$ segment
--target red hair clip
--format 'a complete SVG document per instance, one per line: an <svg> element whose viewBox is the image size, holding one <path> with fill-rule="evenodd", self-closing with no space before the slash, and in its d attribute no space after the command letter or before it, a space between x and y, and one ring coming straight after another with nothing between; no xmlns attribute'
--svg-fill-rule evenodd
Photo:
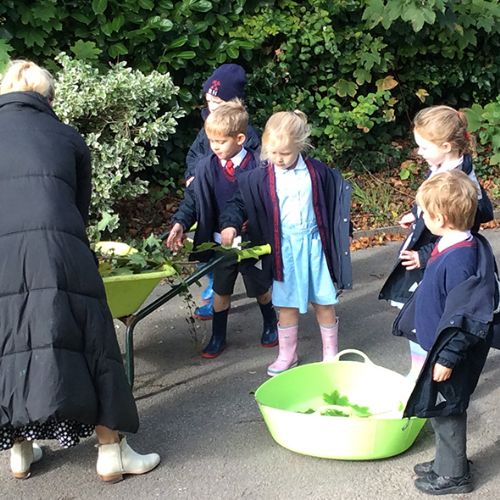
<svg viewBox="0 0 500 500"><path fill-rule="evenodd" d="M471 140L471 136L469 132L467 131L465 131L464 134L465 139L468 141L470 141Z"/></svg>

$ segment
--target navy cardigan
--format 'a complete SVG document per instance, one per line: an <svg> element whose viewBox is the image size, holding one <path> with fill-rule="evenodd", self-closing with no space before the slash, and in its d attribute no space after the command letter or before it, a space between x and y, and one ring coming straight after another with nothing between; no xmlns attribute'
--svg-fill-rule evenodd
<svg viewBox="0 0 500 500"><path fill-rule="evenodd" d="M467 409L470 397L476 387L479 376L483 368L492 339L498 332L494 332L495 310L498 300L497 285L494 272L496 265L492 250L487 240L482 235L475 235L478 254L478 265L477 272L452 289L446 299L444 311L437 329L436 339L429 351L422 369L404 412L404 416L436 417L463 413ZM422 314L415 310L415 293L397 315L393 328L393 334L412 338L413 334L415 314ZM453 368L452 376L446 382L433 382L432 377L433 366L437 362Z"/></svg>
<svg viewBox="0 0 500 500"><path fill-rule="evenodd" d="M220 215L216 198L215 179L215 170L221 168L220 162L216 155L212 154L200 160L197 165L194 181L186 188L184 198L172 219L172 223L180 223L185 231L189 230L196 221L197 223L194 238L194 250L202 243L213 241L213 233L219 230L219 219ZM235 171L234 192L237 192L239 180L258 165L252 151L248 151L241 164ZM207 261L214 253L209 251L196 253L189 258L193 260Z"/></svg>
<svg viewBox="0 0 500 500"><path fill-rule="evenodd" d="M426 228L422 215L417 217L417 208L414 204L412 211L416 217L413 227L412 237L406 250L411 250L418 251L421 268L408 271L402 264L399 258L385 282L379 294L379 299L390 300L398 302L405 303L412 294L409 290L415 282L418 283L421 281L426 264L437 238ZM485 190L481 186L481 198L478 202L478 206L475 221L471 232L478 233L480 224L491 221L494 218L492 205ZM473 171L472 159L470 155L464 155L464 160L459 168L469 176Z"/></svg>
<svg viewBox="0 0 500 500"><path fill-rule="evenodd" d="M276 190L276 180L273 166L268 164L250 172L239 181L239 191L228 204L220 219L220 228L233 227L240 233L244 222L248 220L246 238L255 245L270 243L272 248L272 255L262 257L262 267L274 280L283 281L283 268L281 250L281 234L279 206ZM350 184L344 180L339 172L314 159L306 158L305 160L312 182L313 206L323 247L331 276L338 288L352 288L352 273L349 246L350 214Z"/></svg>

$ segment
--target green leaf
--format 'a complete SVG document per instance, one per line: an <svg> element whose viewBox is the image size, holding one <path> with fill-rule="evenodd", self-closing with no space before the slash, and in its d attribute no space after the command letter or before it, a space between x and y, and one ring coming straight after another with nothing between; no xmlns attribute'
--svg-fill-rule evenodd
<svg viewBox="0 0 500 500"><path fill-rule="evenodd" d="M362 85L366 82L370 82L371 80L371 73L365 69L363 68L357 68L353 73L354 77L356 78L356 82L358 85Z"/></svg>
<svg viewBox="0 0 500 500"><path fill-rule="evenodd" d="M35 28L30 29L23 29L18 31L17 36L24 39L26 46L30 48L36 45L40 47L44 47L46 43L45 33L43 31L39 31Z"/></svg>
<svg viewBox="0 0 500 500"><path fill-rule="evenodd" d="M500 152L495 154L490 158L490 165L499 165L500 163Z"/></svg>
<svg viewBox="0 0 500 500"><path fill-rule="evenodd" d="M464 110L466 114L468 123L468 128L470 132L475 132L481 128L483 120L482 118L483 108L478 104L473 104L472 107Z"/></svg>
<svg viewBox="0 0 500 500"><path fill-rule="evenodd" d="M207 0L198 0L191 5L191 10L193 10L199 12L207 12L211 10L212 8L212 2L211 2Z"/></svg>
<svg viewBox="0 0 500 500"><path fill-rule="evenodd" d="M326 404L338 406L343 406L347 408L350 408L356 417L369 417L371 413L368 406L361 406L354 404L350 402L347 396L341 396L338 390L336 390L330 394L323 394L323 399ZM331 409L321 413L322 415L337 416L350 416L351 411L345 413L340 410L336 409Z"/></svg>
<svg viewBox="0 0 500 500"><path fill-rule="evenodd" d="M184 102L190 102L193 98L193 96L191 92L187 89L181 88L179 91L178 95L180 99Z"/></svg>
<svg viewBox="0 0 500 500"><path fill-rule="evenodd" d="M182 51L180 52L175 54L175 57L181 59L189 60L190 59L194 59L196 56L196 52L187 50L189 51Z"/></svg>
<svg viewBox="0 0 500 500"><path fill-rule="evenodd" d="M345 396L341 396L339 392L339 391L336 390L330 394L323 394L323 399L326 404L343 406L347 406L348 404L348 398Z"/></svg>
<svg viewBox="0 0 500 500"><path fill-rule="evenodd" d="M97 225L97 229L101 232L105 230L109 226L116 220L117 220L117 216L116 214L112 214L108 212L103 212L100 220Z"/></svg>
<svg viewBox="0 0 500 500"><path fill-rule="evenodd" d="M405 21L410 21L412 25L414 31L417 32L421 30L426 20L424 12L426 10L425 8L409 5L404 8L401 18Z"/></svg>
<svg viewBox="0 0 500 500"><path fill-rule="evenodd" d="M244 40L240 40L235 42L239 48L246 49L253 49L255 46L255 44L250 41Z"/></svg>
<svg viewBox="0 0 500 500"><path fill-rule="evenodd" d="M383 21L384 5L383 0L366 0L366 7L362 15L362 19L369 22L369 27L374 27L378 24Z"/></svg>
<svg viewBox="0 0 500 500"><path fill-rule="evenodd" d="M188 36L187 35L183 35L170 42L167 46L167 48L170 49L182 47L187 42L188 38Z"/></svg>
<svg viewBox="0 0 500 500"><path fill-rule="evenodd" d="M48 2L43 3L34 5L31 9L31 13L34 19L36 19L45 23L52 19L56 17L57 9L55 5Z"/></svg>
<svg viewBox="0 0 500 500"><path fill-rule="evenodd" d="M206 31L209 26L209 23L205 20L201 20L203 21L199 21L194 24L190 31L194 34L198 34Z"/></svg>
<svg viewBox="0 0 500 500"><path fill-rule="evenodd" d="M170 31L173 27L173 23L170 19L159 17L161 16L154 16L149 19L147 24L149 28L156 29L167 32L168 31ZM138 30L136 31L140 31L142 30Z"/></svg>
<svg viewBox="0 0 500 500"><path fill-rule="evenodd" d="M119 15L115 17L114 17L111 22L111 27L113 32L115 31L119 31L122 27L124 25L125 19L123 15Z"/></svg>
<svg viewBox="0 0 500 500"><path fill-rule="evenodd" d="M119 15L114 18L101 26L101 30L108 36L109 36L114 32L116 32L120 30L123 25L125 20L123 15Z"/></svg>
<svg viewBox="0 0 500 500"><path fill-rule="evenodd" d="M407 180L410 176L410 171L407 169L401 169L399 173L399 176L401 180Z"/></svg>
<svg viewBox="0 0 500 500"><path fill-rule="evenodd" d="M128 50L126 46L124 44L120 43L116 43L116 44L111 45L108 50L108 55L109 53L110 57L115 58L118 56L124 55L128 54Z"/></svg>
<svg viewBox="0 0 500 500"><path fill-rule="evenodd" d="M9 53L13 50L12 46L3 39L0 38L0 73L2 73L5 68L8 64L10 59L9 57Z"/></svg>
<svg viewBox="0 0 500 500"><path fill-rule="evenodd" d="M337 93L340 97L344 97L348 95L352 97L354 97L356 94L357 87L356 83L347 81L343 79L341 79L337 81L337 82L334 86L337 92Z"/></svg>
<svg viewBox="0 0 500 500"><path fill-rule="evenodd" d="M83 60L96 60L103 51L96 46L94 41L87 41L79 40L69 48L74 53L76 58Z"/></svg>
<svg viewBox="0 0 500 500"><path fill-rule="evenodd" d="M92 0L92 10L93 10L95 14L99 15L104 13L106 9L108 4L108 0Z"/></svg>
<svg viewBox="0 0 500 500"><path fill-rule="evenodd" d="M93 17L84 14L80 12L72 12L70 15L72 18L82 23L87 25L91 23Z"/></svg>
<svg viewBox="0 0 500 500"><path fill-rule="evenodd" d="M138 0L138 4L144 9L148 10L152 10L154 7L154 1L152 0Z"/></svg>
<svg viewBox="0 0 500 500"><path fill-rule="evenodd" d="M239 57L239 52L238 48L232 45L228 45L226 51L228 55L231 59L235 59Z"/></svg>

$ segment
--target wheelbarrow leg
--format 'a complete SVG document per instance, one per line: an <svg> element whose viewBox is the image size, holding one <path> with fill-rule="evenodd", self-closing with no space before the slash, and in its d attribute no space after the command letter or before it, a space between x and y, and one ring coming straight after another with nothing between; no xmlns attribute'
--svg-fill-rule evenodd
<svg viewBox="0 0 500 500"><path fill-rule="evenodd" d="M128 325L126 332L126 344L125 348L126 352L126 372L129 384L132 390L133 389L134 379L134 354L133 337L134 329L135 325Z"/></svg>
<svg viewBox="0 0 500 500"><path fill-rule="evenodd" d="M135 315L131 315L124 318L119 319L126 325L125 340L125 368L127 379L132 390L134 381L134 341L133 336L135 327L139 319Z"/></svg>

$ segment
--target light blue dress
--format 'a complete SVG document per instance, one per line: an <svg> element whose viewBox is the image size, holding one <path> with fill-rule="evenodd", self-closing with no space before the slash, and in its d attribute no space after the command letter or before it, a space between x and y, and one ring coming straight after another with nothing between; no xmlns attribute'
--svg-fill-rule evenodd
<svg viewBox="0 0 500 500"><path fill-rule="evenodd" d="M331 278L326 259L322 246L313 207L311 179L304 160L300 155L295 169L285 170L275 167L277 196L278 196L281 221L281 238L284 281L273 281L272 302L277 307L285 307L298 308L300 313L306 313L309 301L322 305L332 305L338 302L335 288Z"/></svg>

